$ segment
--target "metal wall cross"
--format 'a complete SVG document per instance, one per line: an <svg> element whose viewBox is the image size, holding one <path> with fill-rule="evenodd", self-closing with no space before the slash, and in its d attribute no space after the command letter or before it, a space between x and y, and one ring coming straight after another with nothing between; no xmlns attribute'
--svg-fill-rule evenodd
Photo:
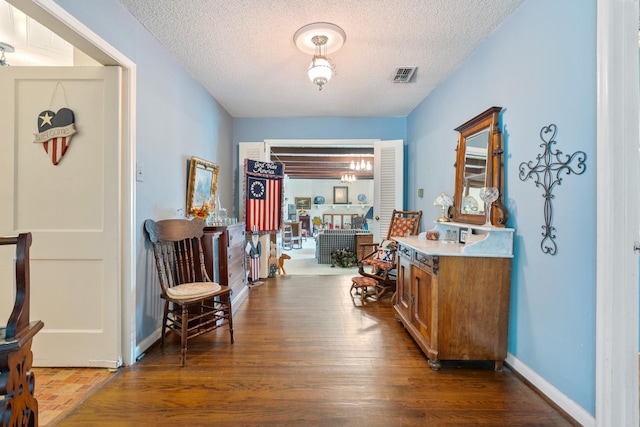
<svg viewBox="0 0 640 427"><path fill-rule="evenodd" d="M535 179L536 186L544 189L544 213L545 225L541 226L544 231L542 235L541 248L543 252L552 255L557 254L557 245L555 241L555 229L552 225L553 213L552 199L556 196L552 194L553 187L562 183L561 173L580 175L586 171L586 152L578 151L571 155L564 155L564 160L560 158L563 153L559 150L554 151L552 145L556 144L555 137L558 129L554 123L541 129L540 136L543 142L540 146L544 148L544 152L536 157L536 162L531 161L521 163L519 169L520 180L525 181L530 178Z"/></svg>

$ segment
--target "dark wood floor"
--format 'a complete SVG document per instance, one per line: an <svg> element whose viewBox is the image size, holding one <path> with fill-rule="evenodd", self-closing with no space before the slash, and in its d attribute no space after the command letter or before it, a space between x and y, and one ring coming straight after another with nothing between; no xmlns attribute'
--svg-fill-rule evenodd
<svg viewBox="0 0 640 427"><path fill-rule="evenodd" d="M563 416L507 369L497 373L485 364L446 363L438 373L428 367L427 360L394 316L389 299L362 305L349 296L349 276L288 276L271 279L262 286L250 289L250 297L237 311L234 320L236 342L231 346L226 331L217 331L191 341L186 368L180 368L179 344L172 336L163 348L153 346L141 361L130 367L122 368L109 382L60 422L59 426L167 426L401 426L560 426L571 425Z"/></svg>

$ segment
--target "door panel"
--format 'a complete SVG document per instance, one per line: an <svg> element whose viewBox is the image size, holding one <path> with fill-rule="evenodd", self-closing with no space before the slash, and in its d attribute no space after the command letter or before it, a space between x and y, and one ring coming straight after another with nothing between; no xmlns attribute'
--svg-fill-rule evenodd
<svg viewBox="0 0 640 427"><path fill-rule="evenodd" d="M399 309L407 320L411 318L411 299L410 301L412 291L411 286L411 264L409 259L403 256L398 256L397 271L397 287L396 296L397 300L396 304L396 308Z"/></svg>
<svg viewBox="0 0 640 427"><path fill-rule="evenodd" d="M391 140L389 141L376 141L374 144L374 214L373 227L374 241L378 242L387 236L392 214L394 209L403 210L404 178L404 160L403 156L404 148L402 140ZM379 220L374 219L379 216Z"/></svg>
<svg viewBox="0 0 640 427"><path fill-rule="evenodd" d="M435 346L435 341L432 341L432 323L431 319L437 318L433 312L438 307L433 307L432 300L432 291L433 285L431 273L415 266L411 266L412 272L412 277L414 281L413 286L413 293L414 299L412 303L412 323L424 338L429 345Z"/></svg>
<svg viewBox="0 0 640 427"><path fill-rule="evenodd" d="M3 102L0 108L0 130L3 152L0 163L0 204L11 208L0 210L0 234L9 235L30 231L33 235L31 254L31 319L42 320L46 326L35 336L33 345L34 366L86 366L117 367L121 360L120 335L120 159L120 68L114 67L3 67L0 73L0 92L13 102ZM64 156L55 166L40 142L33 142L45 110L58 113L63 106L74 111L76 133L72 136ZM0 283L0 293L12 292Z"/></svg>

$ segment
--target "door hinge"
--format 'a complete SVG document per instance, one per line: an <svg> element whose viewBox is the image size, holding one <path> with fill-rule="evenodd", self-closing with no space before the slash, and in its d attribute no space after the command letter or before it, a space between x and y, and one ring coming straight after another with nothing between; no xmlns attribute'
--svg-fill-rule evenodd
<svg viewBox="0 0 640 427"><path fill-rule="evenodd" d="M633 251L637 253L638 252L640 252L640 242L636 241L635 241L633 245Z"/></svg>

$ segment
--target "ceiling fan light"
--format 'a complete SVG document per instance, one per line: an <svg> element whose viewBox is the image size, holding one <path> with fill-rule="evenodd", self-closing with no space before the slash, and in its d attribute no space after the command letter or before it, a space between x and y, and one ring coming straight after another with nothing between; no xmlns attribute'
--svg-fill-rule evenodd
<svg viewBox="0 0 640 427"><path fill-rule="evenodd" d="M350 164L350 168L351 170L355 170L355 164L353 160L352 160Z"/></svg>
<svg viewBox="0 0 640 427"><path fill-rule="evenodd" d="M370 161L367 161L366 166L366 170L369 171L372 169L372 165L371 165Z"/></svg>

